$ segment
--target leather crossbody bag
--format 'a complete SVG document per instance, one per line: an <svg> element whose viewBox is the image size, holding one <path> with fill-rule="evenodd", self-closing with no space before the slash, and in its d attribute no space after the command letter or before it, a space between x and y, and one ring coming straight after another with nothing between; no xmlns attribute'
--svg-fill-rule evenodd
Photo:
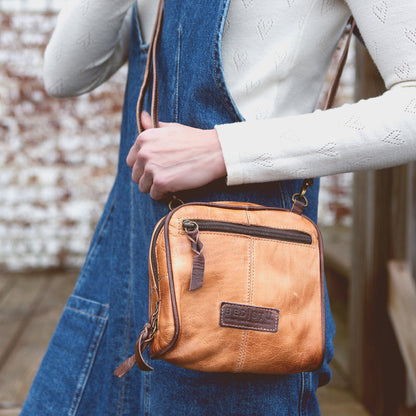
<svg viewBox="0 0 416 416"><path fill-rule="evenodd" d="M136 364L144 371L153 370L141 354L149 346L152 359L161 359L179 366L200 371L287 374L316 370L322 365L325 351L325 310L322 241L318 226L301 212L307 204L305 193L314 180L306 179L299 194L292 195L293 205L291 210L237 202L187 203L175 208L155 226L152 238L149 256L149 318L137 340L134 354L119 366L113 374L121 377ZM145 75L137 107L137 119L140 133L142 129L140 118L144 97L150 81L150 68L153 67L152 117L154 126L158 127L156 49L163 16L163 4L162 0L150 45ZM345 60L354 24L351 20L348 40L324 107L331 107Z"/></svg>

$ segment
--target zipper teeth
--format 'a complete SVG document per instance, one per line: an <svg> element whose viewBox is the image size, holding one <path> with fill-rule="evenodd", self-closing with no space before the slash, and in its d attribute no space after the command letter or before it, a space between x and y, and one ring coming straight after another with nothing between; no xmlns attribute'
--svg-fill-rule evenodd
<svg viewBox="0 0 416 416"><path fill-rule="evenodd" d="M197 223L200 231L221 231L236 234L242 234L256 237L260 237L284 241L306 244L312 244L312 236L306 232L290 229L281 229L262 226L243 224L218 221L204 220L191 220Z"/></svg>

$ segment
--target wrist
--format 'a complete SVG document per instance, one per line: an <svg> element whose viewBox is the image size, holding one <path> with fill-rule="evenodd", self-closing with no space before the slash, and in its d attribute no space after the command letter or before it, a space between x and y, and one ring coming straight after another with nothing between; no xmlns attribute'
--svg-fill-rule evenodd
<svg viewBox="0 0 416 416"><path fill-rule="evenodd" d="M218 179L227 175L227 171L226 168L223 154L221 146L219 139L218 134L215 128L210 130L205 130L209 136L209 140L208 141L209 145L209 149L211 157L209 162L210 164L209 168L212 168L213 180Z"/></svg>

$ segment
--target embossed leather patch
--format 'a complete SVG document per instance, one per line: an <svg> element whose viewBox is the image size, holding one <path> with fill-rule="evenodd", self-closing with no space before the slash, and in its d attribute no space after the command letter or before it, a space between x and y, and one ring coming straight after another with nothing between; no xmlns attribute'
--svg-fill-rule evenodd
<svg viewBox="0 0 416 416"><path fill-rule="evenodd" d="M222 302L220 309L220 326L225 327L229 327L241 329L246 329L269 332L277 332L279 316L280 311L278 309L253 306L249 305L226 302Z"/></svg>

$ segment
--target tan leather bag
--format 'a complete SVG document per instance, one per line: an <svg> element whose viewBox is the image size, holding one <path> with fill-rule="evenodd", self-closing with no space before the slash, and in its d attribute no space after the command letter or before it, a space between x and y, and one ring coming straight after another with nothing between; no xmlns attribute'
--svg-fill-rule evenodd
<svg viewBox="0 0 416 416"><path fill-rule="evenodd" d="M325 344L325 317L323 268L321 235L315 224L303 215L287 210L242 203L193 203L181 205L160 221L153 234L149 257L150 319L138 343L132 364L137 363L142 370L150 370L141 355L143 348L150 344L151 356L190 369L215 372L239 372L285 374L314 370L320 367L324 356Z"/></svg>
<svg viewBox="0 0 416 416"><path fill-rule="evenodd" d="M325 350L325 309L323 260L321 235L316 225L301 212L308 203L304 193L314 180L306 179L303 184L301 191L293 196L293 207L289 210L237 202L187 203L174 209L155 226L149 256L149 318L137 340L134 354L118 367L114 374L121 377L136 364L144 371L152 370L141 354L150 345L151 359L162 359L178 366L201 371L285 374L317 370L323 362ZM157 78L155 52L162 19L163 5L161 0L158 16L149 50L148 62L137 109L139 131L143 131L140 120L144 97L150 78L150 66L153 65L153 95L152 114L154 124L157 128ZM325 105L330 108L336 90L354 24L352 23L348 41Z"/></svg>

